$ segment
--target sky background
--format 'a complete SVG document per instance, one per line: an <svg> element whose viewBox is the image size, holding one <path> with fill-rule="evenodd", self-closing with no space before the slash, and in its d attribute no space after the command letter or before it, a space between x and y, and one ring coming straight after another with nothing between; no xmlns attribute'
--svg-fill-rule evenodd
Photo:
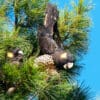
<svg viewBox="0 0 100 100"><path fill-rule="evenodd" d="M100 31L99 33L100 27L100 0L92 0L93 4L95 5L93 10L90 12L90 16L92 20L93 26L92 24L91 30L89 34L89 49L87 53L87 55L85 55L83 60L82 62L84 63L84 67L80 77L79 76L80 81L84 81L86 85L90 87L92 92L93 96L95 96L94 100L100 100L100 65L99 67L100 63L99 65L100 61L100 57L99 59L100 55ZM65 6L67 3L68 5L71 0L52 0L52 1L57 3L58 4L60 8Z"/></svg>

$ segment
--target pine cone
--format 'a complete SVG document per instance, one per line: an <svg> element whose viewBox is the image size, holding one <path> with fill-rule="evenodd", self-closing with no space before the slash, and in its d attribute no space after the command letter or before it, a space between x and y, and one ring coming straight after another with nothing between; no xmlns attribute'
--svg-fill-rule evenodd
<svg viewBox="0 0 100 100"><path fill-rule="evenodd" d="M38 65L40 64L44 64L42 65L46 66L46 71L49 73L47 74L54 75L56 74L57 76L58 73L56 69L56 65L55 67L54 62L52 56L47 54L43 54L45 55L42 55L38 57L34 60L34 63Z"/></svg>

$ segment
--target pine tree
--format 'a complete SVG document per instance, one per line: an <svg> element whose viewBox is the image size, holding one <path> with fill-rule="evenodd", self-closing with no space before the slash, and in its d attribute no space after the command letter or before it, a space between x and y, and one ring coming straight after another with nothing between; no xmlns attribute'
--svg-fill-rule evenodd
<svg viewBox="0 0 100 100"><path fill-rule="evenodd" d="M78 3L74 2L72 4L72 8L68 7L67 7L62 10L59 9L59 13L58 28L61 38L61 41L64 46L65 51L66 50L70 50L72 54L73 54L75 59L74 66L72 69L61 70L59 71L59 75L57 74L53 75L49 75L47 72L47 66L35 64L35 60L39 54L39 46L37 37L37 33L39 26L43 25L43 24L45 13L46 6L49 1L50 0L1 0L0 3L0 100L32 100L33 99L44 100L89 100L90 96L88 87L84 87L84 84L77 84L76 80L75 80L78 75L79 75L81 70L83 66L79 63L80 60L87 51L88 49L88 34L90 30L91 21L89 16L89 12L91 9L92 5L88 5L88 3L83 0L78 0ZM21 49L22 52L23 50L23 61L19 64L12 63L12 59L11 61L7 56L9 54L11 58L12 56L11 51L12 51L17 49Z"/></svg>

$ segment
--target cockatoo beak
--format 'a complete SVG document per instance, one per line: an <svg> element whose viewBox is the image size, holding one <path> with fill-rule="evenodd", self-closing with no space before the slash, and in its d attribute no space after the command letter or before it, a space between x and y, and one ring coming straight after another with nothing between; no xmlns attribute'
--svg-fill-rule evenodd
<svg viewBox="0 0 100 100"><path fill-rule="evenodd" d="M74 65L73 62L69 62L63 66L65 70L66 69L71 69L73 66Z"/></svg>
<svg viewBox="0 0 100 100"><path fill-rule="evenodd" d="M23 51L19 50L21 51L18 51L18 55L19 54L23 55Z"/></svg>
<svg viewBox="0 0 100 100"><path fill-rule="evenodd" d="M15 87L10 87L7 92L8 95L9 93L9 95L13 93L15 91Z"/></svg>
<svg viewBox="0 0 100 100"><path fill-rule="evenodd" d="M69 62L67 65L69 70L70 69L73 67L73 64L74 66L73 62Z"/></svg>

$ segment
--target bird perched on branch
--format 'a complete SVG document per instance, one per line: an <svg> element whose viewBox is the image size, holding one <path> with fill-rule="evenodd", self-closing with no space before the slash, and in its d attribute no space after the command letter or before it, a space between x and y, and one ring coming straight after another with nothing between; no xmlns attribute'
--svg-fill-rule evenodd
<svg viewBox="0 0 100 100"><path fill-rule="evenodd" d="M42 64L46 66L48 67L46 68L53 69L71 69L73 66L74 61L73 56L70 52L66 51L68 52L66 52L62 50L58 50L56 51L52 54L51 55L47 54L42 55L36 58L35 60L35 64Z"/></svg>
<svg viewBox="0 0 100 100"><path fill-rule="evenodd" d="M52 63L52 65L55 65L57 69L69 69L73 67L73 56L68 50L67 52L62 49L60 45L59 47L59 43L56 42L53 36L55 35L53 34L56 34L59 41L60 34L59 36L59 32L54 32L58 30L57 23L58 18L59 14L59 13L56 6L52 5L53 4L48 4L46 8L46 12L44 22L44 26L41 26L38 31L38 35L40 50L40 54L41 56L37 58L37 61L40 62L44 62L44 59L47 61L43 64L48 63L48 64ZM57 30L54 30L55 29Z"/></svg>
<svg viewBox="0 0 100 100"><path fill-rule="evenodd" d="M6 58L7 56L8 61L9 61L14 64L21 64L19 63L23 62L23 51L21 49L17 48L9 50L7 52Z"/></svg>
<svg viewBox="0 0 100 100"><path fill-rule="evenodd" d="M65 52L64 50L60 49L56 50L52 55L53 59L55 64L58 69L71 69L73 66L74 61L73 56L69 51Z"/></svg>

